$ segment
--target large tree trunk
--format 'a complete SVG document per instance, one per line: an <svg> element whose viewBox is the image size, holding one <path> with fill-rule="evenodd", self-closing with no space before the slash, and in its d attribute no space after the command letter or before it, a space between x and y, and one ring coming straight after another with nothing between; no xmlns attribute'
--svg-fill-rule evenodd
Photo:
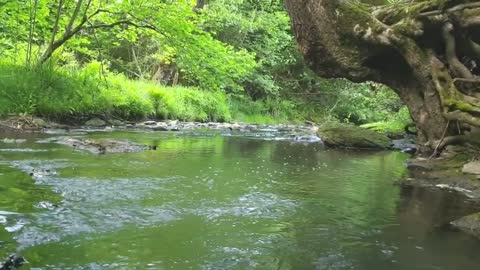
<svg viewBox="0 0 480 270"><path fill-rule="evenodd" d="M406 104L417 127L419 148L422 153L428 154L446 145L441 141L460 141L451 139L464 134L465 130L480 126L480 81L477 76L476 61L480 61L480 13L480 2L465 0L416 0L400 1L394 4L375 6L348 0L286 0L286 5L292 20L292 27L298 41L300 49L314 71L323 77L343 77L359 82L370 80L383 83L393 88Z"/></svg>

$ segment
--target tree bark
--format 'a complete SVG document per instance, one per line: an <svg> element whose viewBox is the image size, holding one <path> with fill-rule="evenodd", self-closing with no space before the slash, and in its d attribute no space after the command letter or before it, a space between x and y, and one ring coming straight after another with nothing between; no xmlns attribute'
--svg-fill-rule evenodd
<svg viewBox="0 0 480 270"><path fill-rule="evenodd" d="M395 4L381 5L374 1L372 5L346 0L286 0L286 6L292 21L292 28L296 36L300 50L314 71L323 77L343 77L357 82L372 81L383 83L393 88L406 104L415 123L418 134L419 154L428 154L437 149L444 137L462 135L465 131L456 126L480 127L480 77L475 68L477 60L480 64L479 46L480 36L480 5L479 1L459 0L416 0L400 1Z"/></svg>

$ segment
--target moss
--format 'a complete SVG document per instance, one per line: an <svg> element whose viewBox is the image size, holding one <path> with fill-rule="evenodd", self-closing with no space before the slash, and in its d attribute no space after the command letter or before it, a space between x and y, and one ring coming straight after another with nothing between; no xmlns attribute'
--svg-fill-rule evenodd
<svg viewBox="0 0 480 270"><path fill-rule="evenodd" d="M480 10L476 9L466 9L464 10L463 11L462 15L464 18L471 17L475 17L480 16Z"/></svg>
<svg viewBox="0 0 480 270"><path fill-rule="evenodd" d="M437 84L437 92L438 92L443 106L447 108L450 111L454 111L458 110L464 112L479 112L480 110L479 108L463 100L463 94L458 90L453 82L453 80L445 66L441 65L433 65L432 73L434 80Z"/></svg>
<svg viewBox="0 0 480 270"><path fill-rule="evenodd" d="M479 109L470 104L460 100L456 99L445 99L444 101L444 105L452 109L453 110L458 110L466 112L477 112L478 110Z"/></svg>

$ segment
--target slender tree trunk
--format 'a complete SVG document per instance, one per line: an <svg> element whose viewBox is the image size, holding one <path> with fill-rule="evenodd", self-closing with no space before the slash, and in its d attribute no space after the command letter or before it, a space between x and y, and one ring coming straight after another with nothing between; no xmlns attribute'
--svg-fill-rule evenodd
<svg viewBox="0 0 480 270"><path fill-rule="evenodd" d="M34 0L33 5L31 0L30 2L30 9L29 20L30 24L29 29L29 34L27 48L26 65L29 66L31 65L32 52L33 42L33 38L35 33L36 21L37 12L38 4L38 0Z"/></svg>
<svg viewBox="0 0 480 270"><path fill-rule="evenodd" d="M197 0L196 3L195 7L194 8L195 11L197 11L204 8L206 4L206 0Z"/></svg>

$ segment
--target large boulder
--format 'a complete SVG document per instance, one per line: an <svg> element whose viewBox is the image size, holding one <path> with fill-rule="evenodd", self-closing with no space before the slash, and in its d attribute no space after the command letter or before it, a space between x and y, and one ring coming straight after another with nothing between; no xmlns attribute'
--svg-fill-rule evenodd
<svg viewBox="0 0 480 270"><path fill-rule="evenodd" d="M392 143L388 137L384 135L371 130L347 124L335 123L327 123L320 126L317 133L326 146L346 148L380 149L385 149L390 147Z"/></svg>
<svg viewBox="0 0 480 270"><path fill-rule="evenodd" d="M480 160L475 160L468 163L463 166L462 171L463 173L468 174L480 175Z"/></svg>
<svg viewBox="0 0 480 270"><path fill-rule="evenodd" d="M451 223L452 226L464 232L474 236L480 239L480 213L474 213L476 214L469 215L456 220L452 222Z"/></svg>
<svg viewBox="0 0 480 270"><path fill-rule="evenodd" d="M93 118L85 122L84 126L95 127L103 127L107 125L106 121L103 120L98 118Z"/></svg>

